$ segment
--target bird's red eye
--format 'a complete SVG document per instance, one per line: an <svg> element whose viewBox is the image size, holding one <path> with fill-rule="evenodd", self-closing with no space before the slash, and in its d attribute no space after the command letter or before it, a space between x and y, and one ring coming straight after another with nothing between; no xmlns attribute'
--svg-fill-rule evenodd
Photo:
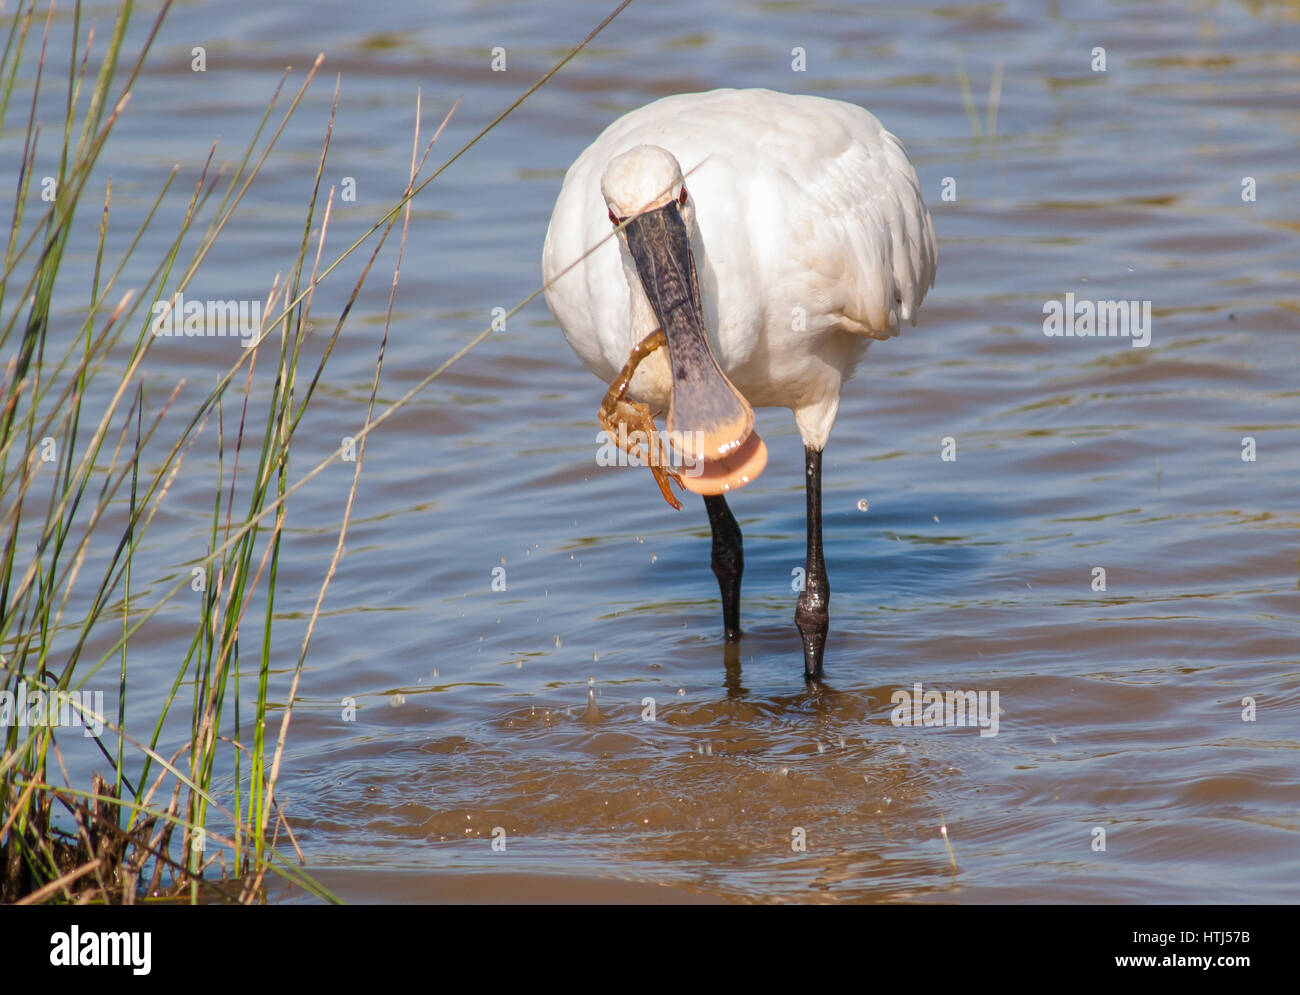
<svg viewBox="0 0 1300 995"><path fill-rule="evenodd" d="M614 213L611 208L608 212L608 217L611 223L615 227L619 226L620 220Z"/></svg>
<svg viewBox="0 0 1300 995"><path fill-rule="evenodd" d="M679 198L679 205L683 206L687 203L688 196L686 188L683 186L680 193Z"/></svg>

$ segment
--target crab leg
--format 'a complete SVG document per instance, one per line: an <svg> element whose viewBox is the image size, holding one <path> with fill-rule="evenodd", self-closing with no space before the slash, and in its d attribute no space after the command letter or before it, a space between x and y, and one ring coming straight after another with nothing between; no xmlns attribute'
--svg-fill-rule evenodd
<svg viewBox="0 0 1300 995"><path fill-rule="evenodd" d="M682 505L672 492L669 483L670 478L682 487L679 474L655 455L660 448L657 442L657 431L648 406L625 398L629 385L640 363L655 350L666 345L666 337L662 328L657 328L634 347L626 364L607 390L598 413L599 420L606 432L630 454L640 455L639 447L623 445L629 437L626 432L627 425L645 434L649 450L647 461L664 498L673 508L680 510Z"/></svg>

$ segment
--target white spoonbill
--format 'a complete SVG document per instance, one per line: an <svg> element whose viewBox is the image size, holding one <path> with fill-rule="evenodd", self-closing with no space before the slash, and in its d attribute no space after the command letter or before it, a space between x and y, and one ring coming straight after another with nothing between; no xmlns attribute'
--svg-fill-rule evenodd
<svg viewBox="0 0 1300 995"><path fill-rule="evenodd" d="M542 250L547 303L582 362L610 385L599 419L624 448L647 456L666 500L680 509L668 480L703 496L712 529L712 568L719 582L726 639L738 639L743 537L724 496L761 474L768 455L753 427L753 406L790 407L805 446L807 541L805 584L795 612L808 679L820 677L828 625L829 585L822 551L821 458L837 414L841 391L871 340L891 337L914 316L936 274L936 238L913 168L901 143L868 111L847 102L761 90L723 90L666 97L625 115L609 126L568 168ZM655 445L653 417L667 412L667 445Z"/></svg>

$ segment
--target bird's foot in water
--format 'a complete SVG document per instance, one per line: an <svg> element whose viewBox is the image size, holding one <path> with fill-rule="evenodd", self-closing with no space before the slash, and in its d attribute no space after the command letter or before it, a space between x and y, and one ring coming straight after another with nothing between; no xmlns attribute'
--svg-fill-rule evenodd
<svg viewBox="0 0 1300 995"><path fill-rule="evenodd" d="M667 343L663 329L657 329L635 346L620 375L610 384L598 413L600 423L610 438L637 461L649 466L664 498L674 509L681 510L682 505L671 490L670 480L676 483L679 489L684 489L679 473L671 466L648 405L628 400L625 396L638 365L652 352Z"/></svg>

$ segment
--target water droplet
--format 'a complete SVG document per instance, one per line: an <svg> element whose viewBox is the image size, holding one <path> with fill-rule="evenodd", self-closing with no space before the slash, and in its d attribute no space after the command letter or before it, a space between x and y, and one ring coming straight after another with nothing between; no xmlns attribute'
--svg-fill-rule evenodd
<svg viewBox="0 0 1300 995"><path fill-rule="evenodd" d="M404 694L398 693L390 696L390 706L397 707L405 704L406 699Z"/></svg>
<svg viewBox="0 0 1300 995"><path fill-rule="evenodd" d="M554 638L554 644L556 648L560 648L562 645L562 641L561 636L557 634Z"/></svg>
<svg viewBox="0 0 1300 995"><path fill-rule="evenodd" d="M597 705L594 690L594 679L590 679L588 697L586 708L582 717L584 722L591 723L595 723L603 720L603 716L600 712Z"/></svg>
<svg viewBox="0 0 1300 995"><path fill-rule="evenodd" d="M857 503L857 507L860 512L867 512L869 509L869 501L865 498L861 498Z"/></svg>
<svg viewBox="0 0 1300 995"><path fill-rule="evenodd" d="M686 692L684 688L679 688L677 692L679 696L685 696Z"/></svg>
<svg viewBox="0 0 1300 995"><path fill-rule="evenodd" d="M825 754L825 745L819 742L817 744L819 754Z"/></svg>
<svg viewBox="0 0 1300 995"><path fill-rule="evenodd" d="M594 676L589 676L588 683L589 688L594 687Z"/></svg>
<svg viewBox="0 0 1300 995"><path fill-rule="evenodd" d="M652 554L650 560L651 564L657 562L657 554Z"/></svg>
<svg viewBox="0 0 1300 995"><path fill-rule="evenodd" d="M932 516L935 523L940 522L940 517L936 514Z"/></svg>

